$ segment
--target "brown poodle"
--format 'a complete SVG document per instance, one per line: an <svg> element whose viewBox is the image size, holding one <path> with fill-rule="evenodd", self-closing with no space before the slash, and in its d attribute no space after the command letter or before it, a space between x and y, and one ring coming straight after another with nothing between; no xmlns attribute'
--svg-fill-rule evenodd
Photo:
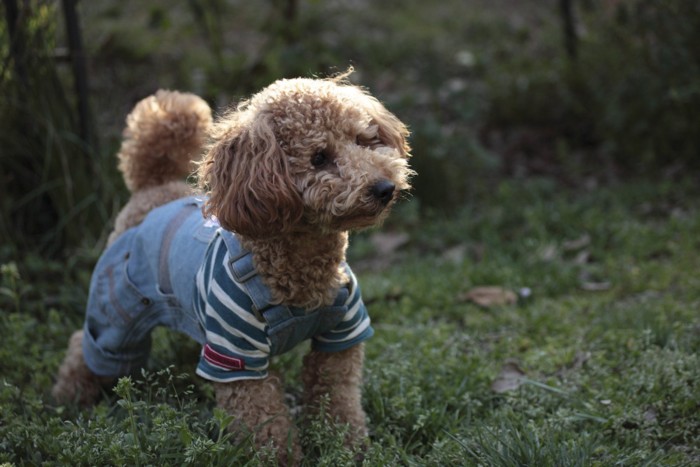
<svg viewBox="0 0 700 467"><path fill-rule="evenodd" d="M208 106L196 96L162 91L140 102L129 116L119 162L132 198L117 218L114 232L93 276L85 328L73 334L53 392L58 401L94 404L103 386L145 364L151 327L162 323L189 334L204 345L197 373L214 382L217 404L235 417L237 433L253 433L256 444L276 447L282 463L298 461L301 455L279 377L267 371L267 357L286 351L296 341L312 338L312 349L303 362L304 407L312 414L318 411L321 401L327 401L326 413L337 422L350 425L348 445L360 444L367 434L365 415L360 403L364 340L373 334L352 273L345 263L348 232L381 223L401 191L409 187L407 127L365 91L346 82L344 76L331 79L279 80L212 123ZM208 132L211 140L196 173L203 196L189 197L191 190L182 180L191 170L190 163ZM203 238L203 246L181 247L180 239L195 221L191 236ZM312 330L300 330L287 324L309 321ZM241 259L250 258L250 267L240 275ZM184 268L173 264L194 256ZM155 256L151 264L139 257ZM225 281L235 291L223 291ZM139 266L139 261L156 266Z"/></svg>

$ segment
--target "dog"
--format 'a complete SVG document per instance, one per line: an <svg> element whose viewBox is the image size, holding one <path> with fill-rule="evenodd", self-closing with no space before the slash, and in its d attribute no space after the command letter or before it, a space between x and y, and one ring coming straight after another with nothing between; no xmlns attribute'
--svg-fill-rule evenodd
<svg viewBox="0 0 700 467"><path fill-rule="evenodd" d="M281 463L298 462L302 455L284 395L280 376L268 370L269 359L310 338L311 350L303 359L304 410L314 415L325 402L325 413L336 422L349 425L347 445L360 446L367 437L366 416L360 403L364 342L373 332L355 277L345 261L349 232L380 224L402 192L410 188L408 128L368 92L350 83L347 74L328 79L302 78L279 80L212 121L210 106L195 95L162 90L138 103L129 115L118 159L131 198L115 220L115 227L92 275L85 325L72 336L52 393L57 402L94 405L104 386L145 366L150 346L150 331L161 324L187 334L203 345L196 374L213 382L217 404L235 418L230 428L240 434L252 434L257 446L273 446ZM198 182L195 190L183 180L194 171Z"/></svg>

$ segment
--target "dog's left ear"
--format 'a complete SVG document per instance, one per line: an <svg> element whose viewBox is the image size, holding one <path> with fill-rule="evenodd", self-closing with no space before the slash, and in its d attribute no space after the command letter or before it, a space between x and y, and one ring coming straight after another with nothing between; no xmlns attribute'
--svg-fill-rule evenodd
<svg viewBox="0 0 700 467"><path fill-rule="evenodd" d="M381 102L364 90L355 86L349 85L343 89L349 93L352 99L361 104L361 105L370 117L369 126L377 126L377 137L380 141L382 145L395 148L403 158L409 158L411 149L407 139L410 133L406 125L402 122L384 106Z"/></svg>
<svg viewBox="0 0 700 467"><path fill-rule="evenodd" d="M217 122L213 135L216 140L202 162L199 171L199 185L208 188L208 198L204 209L205 215L215 215L223 228L248 237L260 238L287 234L303 217L303 203L290 175L287 158L277 142L271 124L265 116L258 116L248 121L233 113Z"/></svg>
<svg viewBox="0 0 700 467"><path fill-rule="evenodd" d="M375 101L369 112L372 119L371 123L378 126L378 131L377 136L384 145L394 148L399 151L401 157L406 158L410 157L410 146L408 142L408 137L410 133L406 125L390 112L379 102Z"/></svg>

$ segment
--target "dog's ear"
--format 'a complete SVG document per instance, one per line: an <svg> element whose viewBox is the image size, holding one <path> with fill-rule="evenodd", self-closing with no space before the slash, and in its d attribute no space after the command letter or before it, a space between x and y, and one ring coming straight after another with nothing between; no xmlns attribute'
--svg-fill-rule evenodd
<svg viewBox="0 0 700 467"><path fill-rule="evenodd" d="M241 123L229 117L230 126L226 128L226 118L217 124L218 132L213 132L216 140L202 162L199 169L200 185L207 188L209 197L204 208L205 215L216 215L222 227L247 237L263 238L287 233L303 217L303 203L290 174L286 156L278 144L269 122L261 115L249 122Z"/></svg>
<svg viewBox="0 0 700 467"><path fill-rule="evenodd" d="M329 80L339 86L341 92L349 96L350 99L358 103L365 108L371 119L369 126L377 126L377 137L383 145L394 148L398 151L401 157L406 158L410 157L410 146L408 142L409 131L405 124L385 108L383 104L373 96L363 89L350 83L348 77L354 72L354 68L351 67Z"/></svg>
<svg viewBox="0 0 700 467"><path fill-rule="evenodd" d="M377 136L384 145L394 148L399 151L401 157L406 158L410 157L410 146L408 142L409 131L404 123L400 121L397 117L390 112L379 102L375 102L370 111L372 119L371 123L378 126L378 131Z"/></svg>

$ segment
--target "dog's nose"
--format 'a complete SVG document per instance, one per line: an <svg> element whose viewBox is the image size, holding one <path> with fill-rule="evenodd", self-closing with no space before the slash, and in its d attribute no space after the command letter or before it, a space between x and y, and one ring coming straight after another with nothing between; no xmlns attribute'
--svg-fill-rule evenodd
<svg viewBox="0 0 700 467"><path fill-rule="evenodd" d="M382 179L372 186L371 191L373 196L384 204L388 204L391 200L395 190L395 186L390 180Z"/></svg>

